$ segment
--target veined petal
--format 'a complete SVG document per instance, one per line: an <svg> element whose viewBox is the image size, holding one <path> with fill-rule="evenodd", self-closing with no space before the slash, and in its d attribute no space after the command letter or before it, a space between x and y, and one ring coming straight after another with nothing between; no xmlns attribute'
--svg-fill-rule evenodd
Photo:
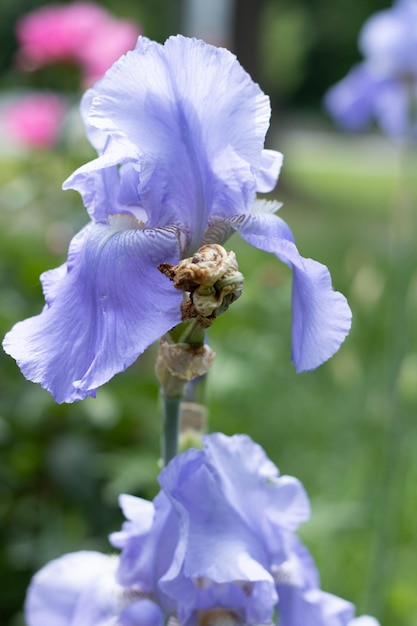
<svg viewBox="0 0 417 626"><path fill-rule="evenodd" d="M153 230L140 228L138 222L126 215L116 215L106 224L90 224L73 240L65 272L61 269L46 273L45 288L47 303L41 314L19 323L6 335L3 345L6 352L15 358L26 378L39 383L51 392L57 402L71 402L95 394L96 388L108 381L113 375L127 368L147 347L181 320L180 309L181 296L157 269L160 262L178 263L177 237L175 232L167 229Z"/></svg>
<svg viewBox="0 0 417 626"><path fill-rule="evenodd" d="M333 290L328 269L323 265L311 259L306 259L299 254L289 228L285 222L277 216L268 214L255 214L240 216L227 220L246 241L258 248L274 254L291 268L293 272L292 307L292 358L298 372L314 369L332 356L339 348L350 330L351 320L351 311L344 296Z"/></svg>
<svg viewBox="0 0 417 626"><path fill-rule="evenodd" d="M246 211L253 201L258 177L262 188L270 186L277 171L278 160L267 153L262 156L264 138L269 122L270 110L269 101L229 51L177 35L168 39L164 46L141 38L136 49L120 59L94 87L87 124L106 133L130 153L134 150L141 172L147 172L139 191L146 210L160 227L173 222L190 234L189 248L198 245L211 216L228 215ZM96 145L103 145L101 137Z"/></svg>

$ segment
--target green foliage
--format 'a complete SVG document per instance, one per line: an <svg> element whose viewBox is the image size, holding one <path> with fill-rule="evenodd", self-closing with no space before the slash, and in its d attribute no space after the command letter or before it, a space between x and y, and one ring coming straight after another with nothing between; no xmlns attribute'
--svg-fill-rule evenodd
<svg viewBox="0 0 417 626"><path fill-rule="evenodd" d="M357 44L358 34L365 20L373 13L391 6L391 2L384 0L364 0L357 2L344 0L264 0L257 40L259 44L260 56L260 80L263 87L277 105L318 109L325 90L345 75L352 65L361 59Z"/></svg>

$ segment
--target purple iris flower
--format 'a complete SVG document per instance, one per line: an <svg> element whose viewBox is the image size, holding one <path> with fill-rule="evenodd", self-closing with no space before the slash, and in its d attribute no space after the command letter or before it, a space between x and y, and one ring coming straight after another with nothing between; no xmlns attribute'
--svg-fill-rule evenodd
<svg viewBox="0 0 417 626"><path fill-rule="evenodd" d="M221 610L228 611L245 623L270 623L278 599L275 582L271 570L287 559L287 542L294 531L309 515L309 502L302 486L295 478L279 475L277 469L266 456L263 450L246 436L227 437L218 433L204 438L204 450L192 449L173 459L162 472L159 479L162 490L155 500L152 525L148 503L131 496L121 496L121 505L128 520L120 532L111 535L111 544L123 550L117 577L121 585L137 588L155 598L167 614L177 613L182 626L193 626L204 613Z"/></svg>
<svg viewBox="0 0 417 626"><path fill-rule="evenodd" d="M309 514L309 503L302 485L294 477L282 476L260 447L244 434L230 437L217 433L205 437L203 450L191 449L173 459L160 474L161 491L152 503L132 496L121 495L120 502L126 518L121 531L110 536L113 546L122 550L120 557L109 557L93 552L83 552L67 555L45 566L34 578L28 591L26 610L28 626L157 626L174 615L182 626L204 626L210 624L273 624L278 617L279 626L379 626L372 618L354 619L354 605L320 589L317 571L311 556L294 533Z"/></svg>
<svg viewBox="0 0 417 626"><path fill-rule="evenodd" d="M72 402L94 394L96 389L132 363L154 341L181 321L180 294L156 268L160 263L173 263L195 252L203 243L223 243L235 230L253 246L274 254L293 270L292 314L292 357L298 372L313 369L336 353L350 329L351 313L344 296L332 289L330 274L324 265L299 255L289 226L275 214L279 203L255 202L256 193L273 190L282 162L282 154L263 148L269 121L271 104L230 52L182 36L170 37L163 46L140 37L136 49L120 59L83 99L82 110L89 138L100 156L77 170L63 185L79 191L92 221L72 240L66 265L41 275L46 304L40 315L16 324L4 339L4 349L16 359L25 377L49 389L57 402Z"/></svg>
<svg viewBox="0 0 417 626"><path fill-rule="evenodd" d="M415 109L417 98L417 0L398 0L392 8L376 13L365 22L359 37L359 47L366 60L352 68L345 78L335 85L326 93L324 101L326 108L342 128L353 131L363 129L375 119L383 131L392 138L406 138L416 134L417 124Z"/></svg>

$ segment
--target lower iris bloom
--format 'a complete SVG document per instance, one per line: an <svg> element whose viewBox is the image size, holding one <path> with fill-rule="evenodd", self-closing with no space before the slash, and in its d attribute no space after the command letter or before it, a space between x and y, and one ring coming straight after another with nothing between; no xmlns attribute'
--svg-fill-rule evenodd
<svg viewBox="0 0 417 626"><path fill-rule="evenodd" d="M92 221L72 240L66 264L41 276L46 304L41 314L17 324L4 339L4 349L16 359L25 377L49 389L57 402L71 402L91 395L115 374L125 369L152 343L181 321L181 295L157 269L159 264L174 264L195 252L203 243L223 243L235 230L252 245L275 255L293 270L292 311L292 358L298 372L313 369L336 353L350 329L351 312L344 297L333 290L328 268L299 254L288 225L274 213L280 206L275 202L256 202L256 193L273 190L283 161L281 153L263 149L270 116L270 102L229 51L177 35L161 45L140 37L136 49L123 56L85 96L81 105L88 136L100 156L77 170L63 185L79 191Z"/></svg>
<svg viewBox="0 0 417 626"><path fill-rule="evenodd" d="M161 626L170 617L175 617L182 626L194 626L251 624L256 625L277 623L281 626L379 626L371 617L355 618L352 604L320 589L317 571L310 555L295 534L298 527L309 515L309 503L302 485L293 477L281 475L262 450L248 436L237 435L230 438L218 433L205 437L203 450L189 450L172 460L160 475L161 491L152 503L132 496L122 495L120 501L126 519L121 531L110 536L111 543L122 550L120 557L110 557L94 552L82 552L66 555L46 565L33 579L27 595L26 614L27 626Z"/></svg>
<svg viewBox="0 0 417 626"><path fill-rule="evenodd" d="M415 105L417 97L417 3L413 0L397 0L391 9L378 12L366 21L359 36L359 47L365 58L363 62L352 68L345 78L335 85L326 93L324 103L329 112L343 129L354 131L363 129L375 120L389 137L403 139L417 134L417 121L415 113Z"/></svg>

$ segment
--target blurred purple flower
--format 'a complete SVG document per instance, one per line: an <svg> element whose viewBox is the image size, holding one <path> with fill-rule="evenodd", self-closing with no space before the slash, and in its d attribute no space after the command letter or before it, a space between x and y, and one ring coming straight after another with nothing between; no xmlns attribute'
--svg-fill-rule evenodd
<svg viewBox="0 0 417 626"><path fill-rule="evenodd" d="M335 354L350 329L351 312L344 297L332 289L330 274L324 265L300 256L288 225L273 213L280 204L255 201L257 191L270 191L276 183L283 155L263 148L270 117L270 102L230 52L179 35L168 39L164 46L140 37L137 48L120 59L83 99L82 109L90 141L97 149L100 157L78 169L63 186L80 191L92 221L72 240L67 264L42 276L46 305L41 315L17 324L4 340L4 349L16 359L25 377L48 388L58 402L70 402L95 394L95 390L118 372L127 368L148 346L181 321L179 293L156 268L161 263L177 263L180 257L192 255L204 242L223 243L235 230L250 244L274 254L293 269L293 296L292 357L298 371L313 369Z"/></svg>
<svg viewBox="0 0 417 626"><path fill-rule="evenodd" d="M67 555L49 564L34 577L28 592L26 611L28 626L160 626L163 617L176 616L182 626L203 626L209 624L272 624L279 613L279 626L379 626L372 618L354 619L353 604L320 590L317 571L311 557L294 532L309 515L309 502L301 484L293 477L281 476L262 449L247 436L214 434L205 437L203 450L189 450L171 461L160 475L161 491L153 503L124 494L120 500L126 519L121 531L110 536L112 544L122 550L117 571L117 558L86 552Z"/></svg>
<svg viewBox="0 0 417 626"><path fill-rule="evenodd" d="M415 113L415 104L417 97L417 0L398 0L391 8L377 13L366 21L359 36L359 47L365 58L363 62L354 67L345 78L335 85L326 93L324 101L326 108L342 128L353 131L365 128L372 120L376 120L386 134L394 138L405 138L417 132L417 121Z"/></svg>

